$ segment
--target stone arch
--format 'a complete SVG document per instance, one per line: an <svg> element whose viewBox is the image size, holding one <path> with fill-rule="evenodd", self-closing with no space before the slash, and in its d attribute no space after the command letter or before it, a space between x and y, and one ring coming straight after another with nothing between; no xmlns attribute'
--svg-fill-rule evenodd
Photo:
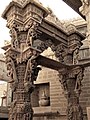
<svg viewBox="0 0 90 120"><path fill-rule="evenodd" d="M52 40L48 39L49 40L41 41L39 45L37 45L37 49L38 49L42 52L43 52L48 48L52 48L50 49L54 52L55 56L59 62L60 61L62 64L64 62L64 58L66 53L66 46L62 43L61 43L57 45L55 45L55 44Z"/></svg>

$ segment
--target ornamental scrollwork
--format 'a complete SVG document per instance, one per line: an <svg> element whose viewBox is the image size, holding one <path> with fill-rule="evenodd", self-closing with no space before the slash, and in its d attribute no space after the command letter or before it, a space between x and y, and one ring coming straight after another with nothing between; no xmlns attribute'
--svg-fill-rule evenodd
<svg viewBox="0 0 90 120"><path fill-rule="evenodd" d="M80 0L82 3L82 5L86 4L87 6L89 4L89 0Z"/></svg>

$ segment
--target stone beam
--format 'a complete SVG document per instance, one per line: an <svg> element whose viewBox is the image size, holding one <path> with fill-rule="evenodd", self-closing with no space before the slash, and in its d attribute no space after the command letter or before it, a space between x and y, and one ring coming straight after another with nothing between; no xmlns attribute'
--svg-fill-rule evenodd
<svg viewBox="0 0 90 120"><path fill-rule="evenodd" d="M45 57L41 55L39 55L36 59L38 65L41 65L48 68L55 70L57 70L57 71L64 68L71 69L72 69L79 66L80 67L84 68L90 66L90 62L87 62L83 64L84 63L74 65L70 64L72 65L68 64L64 64L52 59ZM43 61L44 61L44 62L43 63Z"/></svg>

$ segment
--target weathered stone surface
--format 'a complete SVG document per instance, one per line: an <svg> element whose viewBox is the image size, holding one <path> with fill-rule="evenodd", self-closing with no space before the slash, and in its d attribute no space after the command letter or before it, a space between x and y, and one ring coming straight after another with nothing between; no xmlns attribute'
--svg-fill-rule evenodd
<svg viewBox="0 0 90 120"><path fill-rule="evenodd" d="M54 19L51 23L48 19L43 19L48 15L49 11L40 4L35 2L34 0L29 1L24 4L25 1L17 1L13 0L9 5L3 14L3 18L7 19L7 26L10 30L11 38L11 45L3 48L6 50L6 61L8 73L8 75L11 78L9 82L11 84L12 94L12 101L11 106L9 112L9 120L15 119L16 120L25 120L27 119L32 120L33 116L33 111L31 105L31 94L35 88L34 81L36 81L40 67L38 67L38 65L42 65L46 67L51 68L50 66L54 62L56 66L58 64L57 63L63 66L63 67L56 69L55 67L55 70L59 70L57 72L52 70L48 71L47 74L47 78L49 78L49 85L47 86L53 86L49 88L52 92L51 92L49 97L51 109L51 113L54 114L59 115L59 113L65 114L66 106L67 105L67 112L68 120L82 120L83 118L83 114L82 109L79 103L79 98L81 91L81 84L83 77L83 66L78 65L78 51L82 44L81 42L84 38L84 36L73 26L75 25L69 25L65 28L62 29L62 25L57 19L57 21L60 25L59 29L56 23L55 25L56 19L55 15L53 18ZM41 57L41 60L39 55L48 48L49 46L53 52L54 53L57 60L43 59L45 57ZM60 97L61 93L59 93L59 90L62 90L64 93L60 99ZM46 74L43 74L42 77L45 81L46 77L45 79ZM61 104L60 100L64 100L65 101ZM66 99L64 98L64 94L66 98ZM67 98L67 103L65 102ZM57 75L58 73L58 77L56 77ZM49 63L45 63L48 62L49 60ZM61 88L62 85L62 89Z"/></svg>

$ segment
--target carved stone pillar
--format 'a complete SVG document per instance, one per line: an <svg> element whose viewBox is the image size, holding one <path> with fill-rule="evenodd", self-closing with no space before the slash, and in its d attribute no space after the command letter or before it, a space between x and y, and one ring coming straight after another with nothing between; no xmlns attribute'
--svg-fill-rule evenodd
<svg viewBox="0 0 90 120"><path fill-rule="evenodd" d="M33 116L33 112L31 104L31 93L33 92L34 88L34 81L36 80L38 73L40 69L37 65L36 58L41 52L33 47L33 40L35 40L39 34L38 27L41 23L44 17L48 15L48 10L43 7L42 6L41 4L37 3L33 0L27 1L17 0L19 1L13 0L8 6L4 12L3 13L3 18L7 19L7 26L10 30L11 38L11 46L8 47L10 48L6 48L6 61L8 73L8 76L10 76L11 80L9 81L11 85L12 93L12 101L11 106L9 112L9 120L32 120Z"/></svg>
<svg viewBox="0 0 90 120"><path fill-rule="evenodd" d="M67 109L67 116L68 120L83 120L83 112L81 107L79 103L79 98L81 91L81 86L82 86L81 82L83 78L83 68L79 67L76 67L71 69L67 68L59 70L59 76L62 87L64 91L65 96L67 99L68 104Z"/></svg>
<svg viewBox="0 0 90 120"><path fill-rule="evenodd" d="M83 68L79 67L78 64L78 57L79 49L81 46L82 45L81 40L85 38L81 35L80 34L76 29L74 25L71 24L67 26L68 36L68 48L66 49L66 53L64 58L64 62L65 64L69 64L73 67L68 68L70 67L63 68L65 69L61 69L57 72L59 72L59 76L62 87L64 91L65 96L67 99L68 104L67 109L67 116L68 120L83 120L83 112L81 107L79 103L79 98L81 91L81 86L82 86L81 82L83 78ZM74 66L72 65L76 65L77 63L77 66Z"/></svg>

